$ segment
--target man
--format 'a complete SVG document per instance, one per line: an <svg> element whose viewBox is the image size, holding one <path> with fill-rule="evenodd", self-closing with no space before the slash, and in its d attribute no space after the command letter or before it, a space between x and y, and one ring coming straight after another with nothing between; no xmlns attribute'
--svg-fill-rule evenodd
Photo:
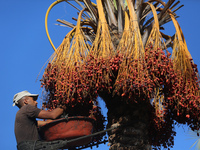
<svg viewBox="0 0 200 150"><path fill-rule="evenodd" d="M17 146L18 150L55 150L60 148L66 145L67 141L58 140L58 141L49 142L39 141L39 134L37 128L37 127L45 124L49 122L50 121L37 121L36 118L45 119L55 119L62 114L65 108L61 106L51 111L48 111L37 108L37 102L38 94L32 94L27 91L23 91L14 95L13 102L13 106L17 105L16 106L20 109L19 110L16 115L15 124L15 133L17 144Z"/></svg>

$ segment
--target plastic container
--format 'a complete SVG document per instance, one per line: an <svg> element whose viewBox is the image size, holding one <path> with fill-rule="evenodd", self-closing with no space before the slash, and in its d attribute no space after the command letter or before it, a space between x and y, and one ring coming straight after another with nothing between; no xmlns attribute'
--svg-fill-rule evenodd
<svg viewBox="0 0 200 150"><path fill-rule="evenodd" d="M46 141L63 140L68 140L92 134L93 130L93 123L95 120L91 118L87 117L78 116L76 117L71 117L58 119L43 126L39 128L40 135L42 139ZM86 145L90 143L92 137L88 137L74 142L68 143L64 148L74 147Z"/></svg>

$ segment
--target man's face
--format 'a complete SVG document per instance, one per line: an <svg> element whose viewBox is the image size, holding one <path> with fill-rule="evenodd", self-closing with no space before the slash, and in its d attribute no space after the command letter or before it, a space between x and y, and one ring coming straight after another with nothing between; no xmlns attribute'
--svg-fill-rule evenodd
<svg viewBox="0 0 200 150"><path fill-rule="evenodd" d="M27 104L29 104L33 106L37 107L37 103L38 104L36 100L35 101L33 97L27 97L26 101L27 99Z"/></svg>

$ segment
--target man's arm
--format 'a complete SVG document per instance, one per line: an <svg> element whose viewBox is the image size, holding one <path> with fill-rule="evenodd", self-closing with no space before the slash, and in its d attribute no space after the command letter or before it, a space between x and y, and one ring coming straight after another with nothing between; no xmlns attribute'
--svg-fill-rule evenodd
<svg viewBox="0 0 200 150"><path fill-rule="evenodd" d="M47 120L43 121L39 120L37 121L38 123L38 127L40 127L44 125L53 121L54 120Z"/></svg>
<svg viewBox="0 0 200 150"><path fill-rule="evenodd" d="M63 113L64 109L62 108L57 108L51 111L41 110L40 113L39 113L37 118L44 119L55 119Z"/></svg>

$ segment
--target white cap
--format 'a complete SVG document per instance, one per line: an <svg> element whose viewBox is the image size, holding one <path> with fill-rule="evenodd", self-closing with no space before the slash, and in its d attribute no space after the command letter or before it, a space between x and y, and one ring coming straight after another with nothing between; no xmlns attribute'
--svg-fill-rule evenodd
<svg viewBox="0 0 200 150"><path fill-rule="evenodd" d="M21 92L20 92L14 95L13 101L13 105L14 107L17 103L18 105L18 102L21 98L25 96L34 97L36 99L37 99L39 94L32 94L27 91L23 91Z"/></svg>

